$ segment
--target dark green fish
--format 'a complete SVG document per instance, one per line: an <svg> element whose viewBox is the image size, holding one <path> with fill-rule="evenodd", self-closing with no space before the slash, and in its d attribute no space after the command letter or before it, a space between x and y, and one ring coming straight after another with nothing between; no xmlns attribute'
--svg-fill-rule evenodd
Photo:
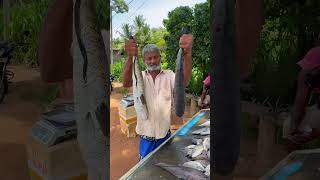
<svg viewBox="0 0 320 180"><path fill-rule="evenodd" d="M176 62L175 81L174 87L175 109L176 114L178 117L182 117L184 113L185 109L185 94L184 75L184 70L183 66L184 62L183 53L183 49L180 48L178 53Z"/></svg>
<svg viewBox="0 0 320 180"><path fill-rule="evenodd" d="M185 109L185 93L184 74L184 51L181 47L178 52L176 63L175 78L174 90L175 106L175 110L176 114L178 117L182 117L184 113ZM183 28L182 30L182 34L188 34L189 32L187 28Z"/></svg>
<svg viewBox="0 0 320 180"><path fill-rule="evenodd" d="M95 10L95 0L73 0L74 4L73 42L72 46L73 52L73 75L74 97L76 116L77 134L77 138L80 149L88 170L88 179L103 180L107 179L109 176L109 168L107 164L109 161L109 156L105 152L109 151L109 144L107 141L109 135L107 133L109 116L109 98L108 96L110 88L109 77L109 65L110 60L106 50L110 53L109 48L105 48L104 40L100 29L97 22L97 16Z"/></svg>

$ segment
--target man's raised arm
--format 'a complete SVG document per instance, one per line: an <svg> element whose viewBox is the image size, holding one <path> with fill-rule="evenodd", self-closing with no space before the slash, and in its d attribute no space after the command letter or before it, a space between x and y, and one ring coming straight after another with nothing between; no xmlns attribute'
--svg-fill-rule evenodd
<svg viewBox="0 0 320 180"><path fill-rule="evenodd" d="M132 68L133 62L132 60L133 56L137 56L137 45L135 39L131 39L128 41L126 41L125 45L125 49L128 55L128 58L124 68L123 81L123 87L124 87L128 88L132 86Z"/></svg>

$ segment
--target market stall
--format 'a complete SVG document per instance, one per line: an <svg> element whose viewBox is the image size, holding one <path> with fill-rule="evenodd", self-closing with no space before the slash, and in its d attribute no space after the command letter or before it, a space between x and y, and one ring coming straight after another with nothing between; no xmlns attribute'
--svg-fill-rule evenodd
<svg viewBox="0 0 320 180"><path fill-rule="evenodd" d="M313 149L309 150L305 150L295 151L290 154L284 159L280 162L272 169L262 177L261 176L260 180L275 180L279 179L294 180L319 180L320 178L320 149Z"/></svg>
<svg viewBox="0 0 320 180"><path fill-rule="evenodd" d="M205 122L210 120L210 109L206 109L200 111L196 114L187 122L182 126L166 141L159 147L142 160L137 164L123 176L119 179L154 179L152 180L161 179L176 179L176 177L169 172L163 169L156 165L158 163L165 163L175 165L180 165L191 160L185 155L184 148L192 144L192 138L201 138L200 135L194 135L191 133L204 127L198 126Z"/></svg>

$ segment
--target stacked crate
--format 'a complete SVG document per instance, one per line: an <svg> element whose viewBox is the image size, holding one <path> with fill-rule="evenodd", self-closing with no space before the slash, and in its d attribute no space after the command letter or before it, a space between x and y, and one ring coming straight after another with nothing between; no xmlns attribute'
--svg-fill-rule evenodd
<svg viewBox="0 0 320 180"><path fill-rule="evenodd" d="M30 179L33 180L87 180L87 168L85 163L82 158L78 143L76 139L66 141L56 145L49 147L43 144L29 136L27 145L26 145L28 161L27 160Z"/></svg>
<svg viewBox="0 0 320 180"><path fill-rule="evenodd" d="M124 134L126 134L128 138L131 137L136 137L136 132L135 130L137 122L137 118L135 109L133 105L127 106L121 103L120 102L119 111L119 115L121 130Z"/></svg>

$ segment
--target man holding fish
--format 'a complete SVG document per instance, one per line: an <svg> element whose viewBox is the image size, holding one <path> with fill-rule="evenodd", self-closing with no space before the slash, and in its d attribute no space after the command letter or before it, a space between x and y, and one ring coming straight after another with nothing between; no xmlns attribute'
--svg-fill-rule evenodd
<svg viewBox="0 0 320 180"><path fill-rule="evenodd" d="M139 149L140 159L142 159L155 149L170 137L171 113L171 106L173 98L173 93L177 83L175 83L176 75L172 70L162 70L160 65L161 61L160 49L155 44L148 44L143 48L142 53L143 60L147 67L147 69L143 71L139 71L138 65L136 57L138 56L138 46L135 39L132 38L125 43L125 49L128 55L128 59L125 65L123 80L123 87L133 87L133 92L135 100L135 106L137 114L137 124L136 131L140 136L140 145ZM192 61L192 52L193 36L190 34L184 34L180 37L179 46L182 50L183 57L181 58L183 63L182 68L182 74L177 75L178 79L183 79L183 83L184 87L188 85L191 77Z"/></svg>

